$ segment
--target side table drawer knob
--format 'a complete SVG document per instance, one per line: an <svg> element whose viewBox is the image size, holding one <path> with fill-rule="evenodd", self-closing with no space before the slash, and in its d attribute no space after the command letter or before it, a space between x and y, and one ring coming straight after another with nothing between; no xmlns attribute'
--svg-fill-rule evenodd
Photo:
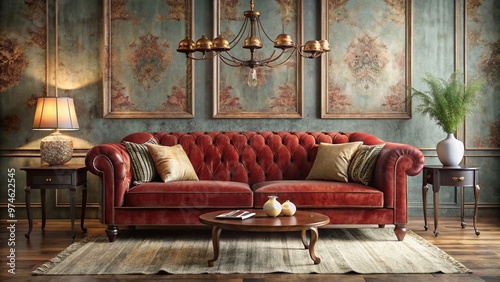
<svg viewBox="0 0 500 282"><path fill-rule="evenodd" d="M465 177L461 176L459 177L452 177L452 180L456 182L461 182L465 180Z"/></svg>
<svg viewBox="0 0 500 282"><path fill-rule="evenodd" d="M53 180L50 178L46 178L45 181L47 182L51 182Z"/></svg>

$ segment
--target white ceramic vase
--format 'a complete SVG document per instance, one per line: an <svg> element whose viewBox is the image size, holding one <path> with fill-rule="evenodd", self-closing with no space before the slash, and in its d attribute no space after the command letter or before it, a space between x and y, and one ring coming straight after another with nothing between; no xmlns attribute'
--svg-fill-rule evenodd
<svg viewBox="0 0 500 282"><path fill-rule="evenodd" d="M282 214L286 216L290 216L294 215L296 211L296 207L293 203L288 200L287 200L281 205L282 209Z"/></svg>
<svg viewBox="0 0 500 282"><path fill-rule="evenodd" d="M268 196L268 201L263 205L263 209L267 216L274 217L278 216L281 212L282 208L280 203L276 200L279 197L275 196Z"/></svg>
<svg viewBox="0 0 500 282"><path fill-rule="evenodd" d="M464 144L459 140L454 137L454 134L448 134L446 138L438 143L436 147L439 161L445 166L450 166L454 167L458 166L462 160L464 153Z"/></svg>

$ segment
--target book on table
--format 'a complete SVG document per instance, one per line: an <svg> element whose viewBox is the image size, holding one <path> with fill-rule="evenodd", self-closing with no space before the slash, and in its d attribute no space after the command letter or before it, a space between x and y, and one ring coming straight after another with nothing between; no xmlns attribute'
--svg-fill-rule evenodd
<svg viewBox="0 0 500 282"><path fill-rule="evenodd" d="M234 211L227 212L216 216L217 219L246 219L254 216L255 214L255 213L247 211L237 210L232 210Z"/></svg>

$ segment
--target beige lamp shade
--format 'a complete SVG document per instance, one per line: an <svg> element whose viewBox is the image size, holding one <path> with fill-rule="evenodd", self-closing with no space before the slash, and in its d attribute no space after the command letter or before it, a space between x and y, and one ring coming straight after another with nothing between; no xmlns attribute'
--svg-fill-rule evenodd
<svg viewBox="0 0 500 282"><path fill-rule="evenodd" d="M42 98L38 98L32 129L39 130L54 130L54 132L41 140L40 145L41 160L51 165L61 165L67 162L71 159L73 151L73 143L70 138L61 134L58 130L78 130L79 127L74 106L73 99L66 97L46 97Z"/></svg>
<svg viewBox="0 0 500 282"><path fill-rule="evenodd" d="M75 110L73 99L66 97L44 97L37 99L37 104L32 128L36 130L78 130L79 126Z"/></svg>

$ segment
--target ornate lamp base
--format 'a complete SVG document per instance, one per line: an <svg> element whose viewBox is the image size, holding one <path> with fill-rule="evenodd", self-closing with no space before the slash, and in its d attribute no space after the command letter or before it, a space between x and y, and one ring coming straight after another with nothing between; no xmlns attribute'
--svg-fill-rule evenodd
<svg viewBox="0 0 500 282"><path fill-rule="evenodd" d="M40 145L41 160L51 165L61 165L71 160L73 151L73 143L71 139L63 135L58 131L54 131L53 133L46 137L41 140Z"/></svg>

